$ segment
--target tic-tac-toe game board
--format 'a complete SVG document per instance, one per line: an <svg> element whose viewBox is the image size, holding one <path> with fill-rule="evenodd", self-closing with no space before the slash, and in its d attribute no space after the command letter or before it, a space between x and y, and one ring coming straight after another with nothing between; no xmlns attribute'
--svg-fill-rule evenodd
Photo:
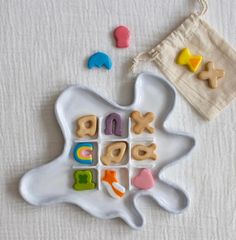
<svg viewBox="0 0 236 240"><path fill-rule="evenodd" d="M75 85L68 88L59 96L55 106L56 116L65 139L65 146L61 155L50 163L34 169L24 175L20 184L20 192L24 199L33 205L44 205L53 203L66 202L75 204L96 217L109 219L119 217L133 228L139 228L143 226L144 220L138 209L137 200L140 196L150 196L164 209L173 213L179 213L188 206L189 200L185 192L178 186L165 180L162 174L166 167L188 154L195 144L194 138L186 134L167 130L165 122L174 106L176 94L172 86L160 77L144 72L137 77L134 87L134 102L128 106L121 106L106 99L87 88Z"/></svg>

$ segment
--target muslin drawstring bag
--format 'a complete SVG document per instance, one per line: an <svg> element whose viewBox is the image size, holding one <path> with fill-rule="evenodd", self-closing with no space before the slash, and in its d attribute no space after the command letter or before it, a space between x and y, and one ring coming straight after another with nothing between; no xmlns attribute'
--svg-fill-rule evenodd
<svg viewBox="0 0 236 240"><path fill-rule="evenodd" d="M209 120L213 119L218 113L236 97L236 51L213 29L202 19L208 8L206 0L199 0L203 10L199 13L193 13L174 31L165 39L153 49L146 53L140 53L133 61L132 69L134 72L134 69L139 62L148 60L154 61L159 69L176 87L197 111L203 116ZM224 78L219 80L218 88L214 89L209 88L206 82L198 79L196 74L189 71L184 67L176 64L176 58L178 54L183 48L189 48L192 53L203 56L203 61L199 71L205 70L203 69L206 62L213 61L217 68L225 69L225 74Z"/></svg>

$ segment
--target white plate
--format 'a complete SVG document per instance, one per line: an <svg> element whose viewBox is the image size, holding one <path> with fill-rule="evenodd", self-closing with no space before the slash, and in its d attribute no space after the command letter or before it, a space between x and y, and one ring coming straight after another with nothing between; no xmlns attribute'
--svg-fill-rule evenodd
<svg viewBox="0 0 236 240"><path fill-rule="evenodd" d="M149 73L142 73L136 78L134 93L134 100L132 104L128 106L121 106L106 99L85 87L75 85L68 88L61 94L56 103L55 108L56 117L61 127L65 140L65 145L63 153L57 158L51 162L28 172L22 177L19 188L22 196L27 202L36 205L45 205L53 203L66 202L75 204L96 217L108 219L119 217L132 227L137 229L143 226L144 220L136 205L136 201L141 195L150 196L164 209L173 213L180 213L189 205L189 199L184 191L174 184L163 179L162 174L163 170L171 164L188 154L195 144L194 138L188 135L178 132L172 132L167 130L165 126L165 121L173 109L176 95L174 88L166 81L158 76L153 75ZM127 153L126 160L120 165L113 166L112 168L117 170L118 176L122 185L126 188L126 193L124 197L120 199L113 199L107 192L101 182L104 167L100 160L100 156L104 150L104 147L108 142L120 139L127 141L129 149ZM97 115L99 118L99 126L98 137L91 139L83 139L83 141L94 142L97 151L95 164L87 167L80 165L72 159L72 150L75 143L80 141L75 134L75 122L78 117L89 114ZM130 132L130 122L129 115L132 110L138 110L142 112L154 112L157 117L154 124L156 130L154 134L144 134L139 137ZM133 160L130 153L130 147L137 142L141 142L146 143L155 142L158 147L157 152L159 159L155 161L147 161L142 162ZM73 173L78 168L88 169L92 169L94 174L93 179L98 187L94 190L80 191L76 191L72 188L74 180ZM104 120L106 116L112 112L116 112L120 114L125 121L124 127L125 129L123 137L110 136L104 135ZM152 169L156 182L154 187L149 190L137 190L131 183L131 179L143 166Z"/></svg>

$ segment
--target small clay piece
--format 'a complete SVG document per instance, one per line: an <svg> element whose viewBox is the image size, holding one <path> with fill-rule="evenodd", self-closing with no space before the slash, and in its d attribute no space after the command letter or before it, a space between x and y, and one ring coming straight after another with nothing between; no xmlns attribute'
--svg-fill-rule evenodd
<svg viewBox="0 0 236 240"><path fill-rule="evenodd" d="M189 49L187 48L183 48L185 49L182 49L177 58L176 63L182 65L187 65L190 71L195 72L196 72L201 64L203 57L199 55L192 55Z"/></svg>
<svg viewBox="0 0 236 240"><path fill-rule="evenodd" d="M77 143L74 149L74 159L78 162L82 164L92 164L93 158L93 144L91 143Z"/></svg>
<svg viewBox="0 0 236 240"><path fill-rule="evenodd" d="M125 187L122 186L119 182L116 175L116 171L114 170L105 170L104 177L103 175L102 182L106 188L109 194L114 198L118 198L118 199L124 196L125 192Z"/></svg>
<svg viewBox="0 0 236 240"><path fill-rule="evenodd" d="M116 47L119 48L128 48L129 46L130 37L130 33L129 29L125 26L118 26L114 31L114 37L116 41Z"/></svg>
<svg viewBox="0 0 236 240"><path fill-rule="evenodd" d="M149 159L152 160L156 160L157 158L157 156L155 152L154 151L156 150L156 146L155 144L151 144L148 146L143 145L139 144L133 147L131 153L132 151L132 156L134 160L145 160Z"/></svg>
<svg viewBox="0 0 236 240"><path fill-rule="evenodd" d="M120 163L122 160L126 150L127 144L124 142L115 142L110 144L106 147L106 148L105 152L101 158L102 162L106 165L110 165L111 162L118 163Z"/></svg>
<svg viewBox="0 0 236 240"><path fill-rule="evenodd" d="M97 117L94 115L88 115L80 117L77 121L77 127L78 127L76 132L77 136L81 138L87 136L91 136L91 137L95 135L97 131Z"/></svg>
<svg viewBox="0 0 236 240"><path fill-rule="evenodd" d="M154 120L154 113L150 112L148 112L144 115L140 115L142 114L138 111L133 111L131 114L131 118L133 121L134 122L133 127L132 129L135 134L141 134L145 129L148 133L152 133L154 132L154 128L148 125Z"/></svg>
<svg viewBox="0 0 236 240"><path fill-rule="evenodd" d="M218 87L218 79L223 78L225 74L225 71L221 69L216 69L213 62L212 63L211 61L206 64L206 71L202 71L198 76L199 79L202 80L208 80L209 87L213 88L214 89Z"/></svg>
<svg viewBox="0 0 236 240"><path fill-rule="evenodd" d="M76 170L74 173L74 182L75 180L73 187L74 190L79 191L95 189L95 183L92 182L93 176L92 171L90 170Z"/></svg>
<svg viewBox="0 0 236 240"><path fill-rule="evenodd" d="M140 189L147 190L153 187L154 187L155 183L152 173L150 169L142 169L139 174L132 179L132 183L135 187Z"/></svg>
<svg viewBox="0 0 236 240"><path fill-rule="evenodd" d="M113 134L117 136L121 136L122 134L122 124L120 115L116 113L113 113L109 114L106 118L105 122L105 126L106 126L104 131L106 135L111 135Z"/></svg>
<svg viewBox="0 0 236 240"><path fill-rule="evenodd" d="M110 70L112 66L112 61L110 57L106 54L102 52L96 52L96 53L89 57L87 66L88 66L89 69L91 69L95 67L100 68L104 66L106 69Z"/></svg>

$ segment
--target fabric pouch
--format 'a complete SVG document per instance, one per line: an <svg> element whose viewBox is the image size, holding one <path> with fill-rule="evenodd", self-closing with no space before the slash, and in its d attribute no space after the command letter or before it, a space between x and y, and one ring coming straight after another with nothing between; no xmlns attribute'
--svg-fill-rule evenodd
<svg viewBox="0 0 236 240"><path fill-rule="evenodd" d="M154 48L148 52L139 54L133 61L133 70L137 63L148 60L154 61L159 69L176 87L190 103L201 115L209 120L213 119L219 112L235 98L236 94L236 51L213 29L202 19L202 15L204 15L207 10L207 2L204 0L199 0L203 7L201 13L193 13L174 31L170 35ZM199 72L205 69L205 63L210 61L214 61L216 68L225 69L225 74L224 78L218 80L218 88L215 89L209 88L207 81L202 81L197 78ZM197 73L190 72L186 67L176 64L176 58L178 54L183 48L189 48L194 55L199 55L203 56L203 62Z"/></svg>

